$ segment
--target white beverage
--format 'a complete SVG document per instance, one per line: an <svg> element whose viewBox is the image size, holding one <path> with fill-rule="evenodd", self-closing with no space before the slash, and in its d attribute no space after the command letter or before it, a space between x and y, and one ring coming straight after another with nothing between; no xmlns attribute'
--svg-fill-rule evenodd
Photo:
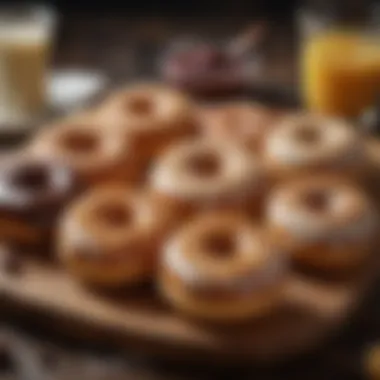
<svg viewBox="0 0 380 380"><path fill-rule="evenodd" d="M0 124L20 126L40 116L46 108L46 88L45 83L47 76L51 46L52 36L51 26L48 22L46 13L34 14L34 18L30 17L20 17L1 14L0 8Z"/></svg>

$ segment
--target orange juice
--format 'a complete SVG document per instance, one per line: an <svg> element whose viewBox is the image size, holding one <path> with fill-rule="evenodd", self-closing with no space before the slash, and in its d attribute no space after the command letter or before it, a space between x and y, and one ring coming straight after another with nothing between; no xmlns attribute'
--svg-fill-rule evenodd
<svg viewBox="0 0 380 380"><path fill-rule="evenodd" d="M302 75L303 93L306 106L312 111L334 116L349 117L355 117L373 102L380 91L380 36L367 36L363 34L347 31L330 31L312 37L305 43L302 59Z"/></svg>

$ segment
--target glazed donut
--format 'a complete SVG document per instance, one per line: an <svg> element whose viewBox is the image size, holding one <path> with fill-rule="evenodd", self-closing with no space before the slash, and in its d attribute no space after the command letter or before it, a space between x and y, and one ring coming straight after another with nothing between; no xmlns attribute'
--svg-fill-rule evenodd
<svg viewBox="0 0 380 380"><path fill-rule="evenodd" d="M68 208L61 219L58 234L58 255L60 260L71 274L82 282L101 287L117 287L146 280L152 276L156 269L157 257L160 246L177 221L175 211L160 201L156 195L130 189L122 185L113 184L97 188L84 195Z"/></svg>
<svg viewBox="0 0 380 380"><path fill-rule="evenodd" d="M70 169L60 164L35 159L25 154L13 154L3 158L0 167L0 237L1 241L23 248L46 248L50 247L58 214L64 206L80 189L80 185L76 177Z"/></svg>
<svg viewBox="0 0 380 380"><path fill-rule="evenodd" d="M163 86L151 84L140 84L124 90L120 91L108 99L100 108L98 115L99 119L111 123L115 128L120 128L128 134L133 148L144 161L149 161L154 155L177 139L191 135L195 132L195 119L193 106L191 101L184 95L172 89Z"/></svg>
<svg viewBox="0 0 380 380"><path fill-rule="evenodd" d="M230 322L266 314L281 303L282 292L287 274L286 256L279 253L263 230L252 224L242 216L235 213L225 213L217 212L197 217L177 232L165 245L159 273L159 289L165 299L176 308L190 315L207 320Z"/></svg>
<svg viewBox="0 0 380 380"><path fill-rule="evenodd" d="M361 141L355 130L342 121L323 117L318 115L302 114L286 117L268 136L264 145L264 163L275 177L286 178L290 176L307 174L311 171L320 171L351 175L358 175L361 171L364 162Z"/></svg>
<svg viewBox="0 0 380 380"><path fill-rule="evenodd" d="M246 102L230 102L225 104L203 107L200 112L200 122L202 131L205 136L214 139L235 139L242 142L249 148L257 150L261 150L262 144L265 137L273 128L284 115L284 111L277 110L273 110L258 104Z"/></svg>
<svg viewBox="0 0 380 380"><path fill-rule="evenodd" d="M72 168L76 172L83 183L89 185L110 180L122 179L128 181L135 181L140 169L135 160L135 154L131 149L128 139L123 135L114 130L108 130L105 128L101 128L99 124L85 122L81 119L74 118L66 120L49 127L44 128L32 141L29 146L29 150L31 154L42 159L47 160L61 161Z"/></svg>
<svg viewBox="0 0 380 380"><path fill-rule="evenodd" d="M267 208L267 220L274 237L280 246L289 251L295 263L304 268L321 270L333 273L349 272L353 269L361 267L371 252L374 236L377 226L377 214L365 192L351 182L334 177L322 177L314 176L292 181L278 188L269 198Z"/></svg>
<svg viewBox="0 0 380 380"><path fill-rule="evenodd" d="M150 180L151 187L169 201L174 202L186 214L205 209L218 208L242 207L251 211L255 214L260 208L260 200L264 193L265 181L265 174L261 169L259 161L252 160L251 154L246 151L243 146L220 141L202 140L187 140L170 147L156 162L152 169Z"/></svg>

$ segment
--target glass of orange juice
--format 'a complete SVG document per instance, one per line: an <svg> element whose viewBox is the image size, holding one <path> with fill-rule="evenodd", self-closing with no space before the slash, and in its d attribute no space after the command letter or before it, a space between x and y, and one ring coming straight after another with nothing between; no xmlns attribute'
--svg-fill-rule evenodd
<svg viewBox="0 0 380 380"><path fill-rule="evenodd" d="M354 12L348 17L341 17L348 14L337 14L335 18L331 13L328 18L320 19L320 23L316 22L316 17L309 17L309 27L301 45L301 65L300 70L302 95L306 107L311 111L339 117L353 118L358 116L366 108L372 104L380 92L380 35L368 17L363 17L365 13Z"/></svg>

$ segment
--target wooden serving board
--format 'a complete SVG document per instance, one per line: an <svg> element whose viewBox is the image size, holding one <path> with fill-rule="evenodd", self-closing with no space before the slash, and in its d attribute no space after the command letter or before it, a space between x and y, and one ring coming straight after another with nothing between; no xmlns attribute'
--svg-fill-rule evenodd
<svg viewBox="0 0 380 380"><path fill-rule="evenodd" d="M43 324L45 328L52 329L88 343L97 342L146 353L173 358L179 356L185 359L215 361L227 360L233 362L277 360L312 348L338 329L354 310L375 279L378 265L372 265L364 271L348 281L319 280L294 272L287 282L283 304L273 315L241 325L233 326L212 326L194 321L178 314L160 301L151 285L120 292L117 296L97 293L78 284L61 269L51 264L39 262L29 258L24 264L21 275L11 275L4 272L0 274L0 298L5 311L20 312L29 319L33 318Z"/></svg>

